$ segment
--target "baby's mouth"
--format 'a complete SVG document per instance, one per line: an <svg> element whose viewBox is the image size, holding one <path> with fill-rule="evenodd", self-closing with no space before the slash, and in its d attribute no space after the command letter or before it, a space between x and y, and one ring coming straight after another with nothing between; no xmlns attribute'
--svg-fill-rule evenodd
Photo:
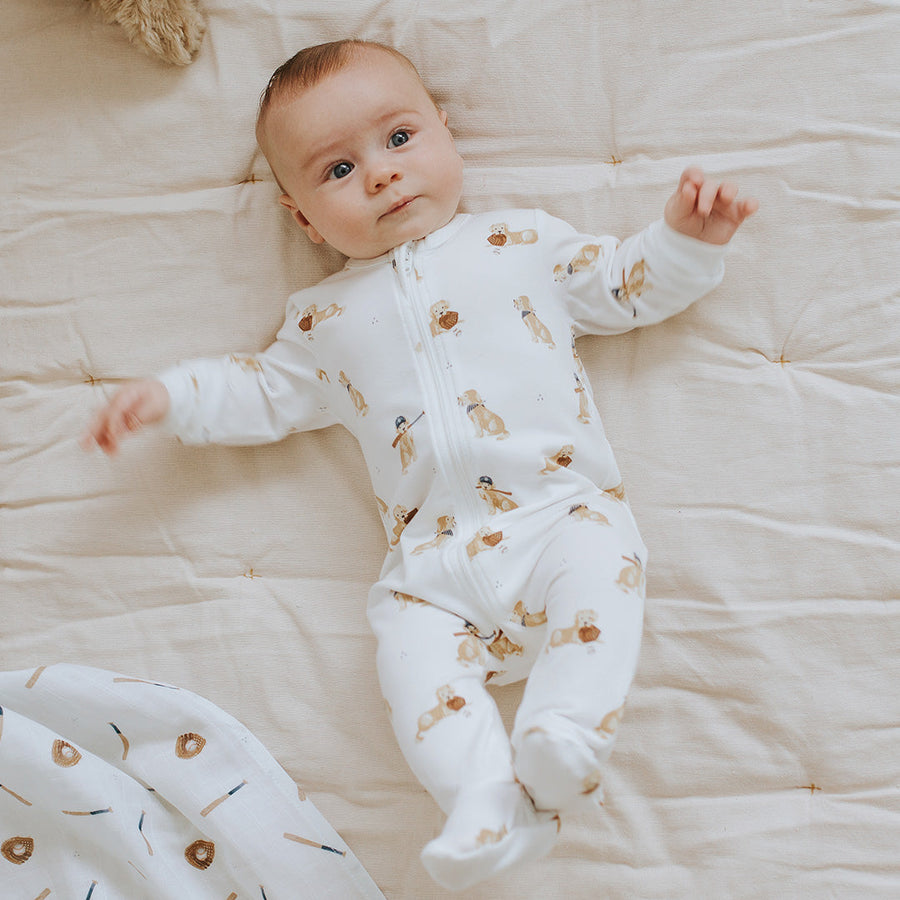
<svg viewBox="0 0 900 900"><path fill-rule="evenodd" d="M388 209L382 216L382 218L387 217L404 210L408 208L417 198L413 196L409 196L400 199L390 207Z"/></svg>

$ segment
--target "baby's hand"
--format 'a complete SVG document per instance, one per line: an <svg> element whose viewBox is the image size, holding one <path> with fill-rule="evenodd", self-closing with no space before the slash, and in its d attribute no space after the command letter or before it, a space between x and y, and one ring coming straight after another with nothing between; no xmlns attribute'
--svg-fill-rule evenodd
<svg viewBox="0 0 900 900"><path fill-rule="evenodd" d="M665 206L665 220L669 226L683 234L713 244L726 244L746 218L755 213L759 206L756 199L737 199L738 188L734 184L708 181L700 169L692 167L684 170L678 187Z"/></svg>
<svg viewBox="0 0 900 900"><path fill-rule="evenodd" d="M164 385L158 381L149 379L128 383L117 392L106 406L98 412L80 441L82 448L88 451L95 445L109 455L117 452L121 438L140 429L145 425L156 423L164 418L169 408L169 395Z"/></svg>

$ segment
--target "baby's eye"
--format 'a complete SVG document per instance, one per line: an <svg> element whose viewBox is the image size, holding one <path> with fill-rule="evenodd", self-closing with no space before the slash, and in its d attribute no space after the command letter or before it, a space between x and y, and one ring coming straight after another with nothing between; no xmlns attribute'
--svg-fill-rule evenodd
<svg viewBox="0 0 900 900"><path fill-rule="evenodd" d="M391 135L389 142L390 147L399 147L406 143L410 140L410 135L408 131L403 130L399 130Z"/></svg>
<svg viewBox="0 0 900 900"><path fill-rule="evenodd" d="M351 173L354 167L352 164L345 162L340 162L334 166L330 171L330 177L337 179L344 178Z"/></svg>

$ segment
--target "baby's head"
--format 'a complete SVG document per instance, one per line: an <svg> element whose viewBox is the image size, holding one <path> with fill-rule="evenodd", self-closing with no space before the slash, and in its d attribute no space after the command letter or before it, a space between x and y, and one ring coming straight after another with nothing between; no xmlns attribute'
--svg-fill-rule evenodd
<svg viewBox="0 0 900 900"><path fill-rule="evenodd" d="M283 191L281 202L315 243L327 243L349 257L374 258L407 241L419 239L448 223L457 210L462 184L462 163L447 125L447 114L436 106L409 59L391 48L363 41L342 41L304 49L275 71L262 98L257 123L257 139Z"/></svg>

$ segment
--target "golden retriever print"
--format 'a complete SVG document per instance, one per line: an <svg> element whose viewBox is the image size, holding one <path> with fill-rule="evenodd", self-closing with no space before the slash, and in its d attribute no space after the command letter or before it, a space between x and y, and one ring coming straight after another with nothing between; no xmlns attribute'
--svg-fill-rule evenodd
<svg viewBox="0 0 900 900"><path fill-rule="evenodd" d="M613 289L612 294L620 303L633 305L633 298L640 296L643 291L650 288L650 284L645 282L645 263L643 259L635 263L627 277L623 268L622 277L622 286Z"/></svg>
<svg viewBox="0 0 900 900"><path fill-rule="evenodd" d="M457 662L463 665L487 665L487 655L484 642L475 635L471 633L459 633L463 638L458 648Z"/></svg>
<svg viewBox="0 0 900 900"><path fill-rule="evenodd" d="M362 394L351 383L342 369L339 374L339 381L341 385L345 387L356 410L360 416L364 416L368 413L369 408Z"/></svg>
<svg viewBox="0 0 900 900"><path fill-rule="evenodd" d="M525 627L536 627L547 623L546 608L538 613L532 613L528 612L522 600L519 600L514 607L512 620Z"/></svg>
<svg viewBox="0 0 900 900"><path fill-rule="evenodd" d="M458 313L449 308L449 304L445 301L441 299L430 306L430 331L432 336L436 337L445 332L452 331L459 335L458 326L461 320Z"/></svg>
<svg viewBox="0 0 900 900"><path fill-rule="evenodd" d="M500 831L493 831L489 829L482 829L476 837L476 845L483 846L498 843L507 836L508 832L507 828L504 824Z"/></svg>
<svg viewBox="0 0 900 900"><path fill-rule="evenodd" d="M625 704L606 714L600 724L595 730L600 735L611 738L617 731L620 724L624 716Z"/></svg>
<svg viewBox="0 0 900 900"><path fill-rule="evenodd" d="M301 314L298 323L298 327L309 339L313 339L313 331L320 323L328 319L342 314L343 308L333 303L322 310L318 310L316 304L309 305Z"/></svg>
<svg viewBox="0 0 900 900"><path fill-rule="evenodd" d="M493 515L498 512L505 512L518 508L518 504L511 499L511 492L503 491L495 487L491 476L481 476L476 487L481 493L482 497L488 505L489 513Z"/></svg>
<svg viewBox="0 0 900 900"><path fill-rule="evenodd" d="M506 223L500 223L491 226L491 232L488 238L489 243L495 247L500 247L518 245L535 244L538 240L538 234L536 230L532 229L527 229L517 232L511 232Z"/></svg>
<svg viewBox="0 0 900 900"><path fill-rule="evenodd" d="M644 589L645 579L643 567L641 562L637 557L633 558L622 556L627 564L621 571L615 583L623 590L627 592Z"/></svg>
<svg viewBox="0 0 900 900"><path fill-rule="evenodd" d="M477 429L477 437L491 436L501 440L506 439L509 434L501 417L488 409L477 391L467 389L458 399L459 405L466 407L466 413Z"/></svg>
<svg viewBox="0 0 900 900"><path fill-rule="evenodd" d="M317 368L315 373L318 380L322 381L330 384L330 380L327 374L322 368Z"/></svg>
<svg viewBox="0 0 900 900"><path fill-rule="evenodd" d="M231 354L228 359L233 363L250 372L262 372L262 367L260 363L255 357L251 356Z"/></svg>
<svg viewBox="0 0 900 900"><path fill-rule="evenodd" d="M575 504L569 509L569 514L579 520L592 522L604 525L610 525L608 518L601 513L590 509L586 504Z"/></svg>
<svg viewBox="0 0 900 900"><path fill-rule="evenodd" d="M594 610L582 610L576 613L574 625L566 628L553 630L546 652L549 652L551 648L556 648L568 644L590 644L598 641L602 643L600 639L601 630L595 626L596 614Z"/></svg>
<svg viewBox="0 0 900 900"><path fill-rule="evenodd" d="M602 777L600 771L594 771L583 779L581 795L586 796L592 794L600 789L602 784Z"/></svg>
<svg viewBox="0 0 900 900"><path fill-rule="evenodd" d="M521 655L524 651L522 647L513 643L500 630L486 637L482 636L472 623L466 622L465 631L457 633L453 636L464 638L458 647L457 662L464 665L487 665L486 650L497 659L503 660L507 655ZM503 670L492 670L485 673L485 681L489 681L494 677L503 674Z"/></svg>
<svg viewBox="0 0 900 900"><path fill-rule="evenodd" d="M604 493L610 496L617 501L624 502L626 499L626 495L624 486L624 482L621 482L613 488L608 488L604 489Z"/></svg>
<svg viewBox="0 0 900 900"><path fill-rule="evenodd" d="M488 526L480 528L467 545L467 553L470 559L474 558L477 554L484 551L495 547L499 545L503 538L503 531L495 531Z"/></svg>
<svg viewBox="0 0 900 900"><path fill-rule="evenodd" d="M399 544L401 536L406 527L418 511L418 507L410 510L401 505L396 505L393 511L393 515L395 522L393 529L393 536L390 541L390 547L393 548Z"/></svg>
<svg viewBox="0 0 900 900"><path fill-rule="evenodd" d="M566 468L572 463L572 459L574 452L574 446L566 444L552 456L548 457L544 457L545 465L539 474L549 474L562 468Z"/></svg>
<svg viewBox="0 0 900 900"><path fill-rule="evenodd" d="M402 609L406 609L409 605L416 604L423 605L427 602L412 595L396 591L391 592L400 605Z"/></svg>
<svg viewBox="0 0 900 900"><path fill-rule="evenodd" d="M602 251L600 246L595 244L587 244L579 250L567 265L558 265L554 267L554 278L557 283L561 283L573 275L583 271L592 271Z"/></svg>
<svg viewBox="0 0 900 900"><path fill-rule="evenodd" d="M545 344L552 348L556 347L549 330L535 314L531 301L528 296L522 295L513 300L514 307L521 312L522 320L527 327L531 335L532 342Z"/></svg>
<svg viewBox="0 0 900 900"><path fill-rule="evenodd" d="M406 474L411 463L416 460L417 456L412 434L410 430L424 415L424 411L411 423L403 416L398 416L395 421L396 436L392 443L392 448L399 448L401 461L402 473Z"/></svg>
<svg viewBox="0 0 900 900"><path fill-rule="evenodd" d="M590 405L589 400L585 386L577 372L574 375L576 385L575 390L579 408L579 412L577 417L580 422L587 424L591 421Z"/></svg>
<svg viewBox="0 0 900 900"><path fill-rule="evenodd" d="M453 530L456 526L456 520L451 514L438 517L436 532L434 539L419 545L412 551L414 555L418 555L429 549L437 549L449 538L453 536Z"/></svg>
<svg viewBox="0 0 900 900"><path fill-rule="evenodd" d="M504 661L507 656L522 656L524 653L524 648L514 642L499 629L487 645L488 652L500 661Z"/></svg>
<svg viewBox="0 0 900 900"><path fill-rule="evenodd" d="M426 732L432 728L439 722L448 717L456 714L463 709L466 703L465 699L455 694L453 688L449 685L444 685L437 690L436 694L438 701L437 705L421 715L418 720L418 730L416 736L416 741L422 741Z"/></svg>

